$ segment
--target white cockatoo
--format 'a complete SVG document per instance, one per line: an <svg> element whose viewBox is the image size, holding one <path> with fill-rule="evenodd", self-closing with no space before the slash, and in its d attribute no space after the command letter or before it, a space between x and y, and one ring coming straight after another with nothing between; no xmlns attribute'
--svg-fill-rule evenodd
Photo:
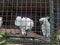
<svg viewBox="0 0 60 45"><path fill-rule="evenodd" d="M3 22L2 18L3 19L4 18L0 17L0 28L2 26Z"/></svg>
<svg viewBox="0 0 60 45"><path fill-rule="evenodd" d="M31 30L34 25L33 19L32 21L30 18L25 17L21 18L20 16L17 16L15 22L15 24L17 27L18 25L21 30L21 32L23 35L26 34L28 33L25 31L30 30Z"/></svg>
<svg viewBox="0 0 60 45"><path fill-rule="evenodd" d="M49 17L42 17L44 18L40 18L39 21L41 23L41 27L42 31L44 37L46 37L50 39L50 25L49 20L48 22Z"/></svg>

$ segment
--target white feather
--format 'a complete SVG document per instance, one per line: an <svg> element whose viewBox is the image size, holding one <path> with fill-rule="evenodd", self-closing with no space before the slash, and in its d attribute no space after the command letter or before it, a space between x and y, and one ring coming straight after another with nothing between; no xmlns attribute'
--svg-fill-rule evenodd
<svg viewBox="0 0 60 45"><path fill-rule="evenodd" d="M29 30L34 26L34 25L33 21L29 18L24 17L26 18L24 18L23 16L22 21L22 28L26 30L30 29Z"/></svg>

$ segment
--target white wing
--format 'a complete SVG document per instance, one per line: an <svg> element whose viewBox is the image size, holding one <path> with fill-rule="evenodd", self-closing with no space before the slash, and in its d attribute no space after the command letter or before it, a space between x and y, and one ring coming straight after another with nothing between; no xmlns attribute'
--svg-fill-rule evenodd
<svg viewBox="0 0 60 45"><path fill-rule="evenodd" d="M28 18L27 19L26 31L27 29L31 30L34 25L33 20L32 20Z"/></svg>
<svg viewBox="0 0 60 45"><path fill-rule="evenodd" d="M22 19L22 28L26 30L31 29L32 28L34 24L32 20L29 18L25 18L27 17L23 18Z"/></svg>

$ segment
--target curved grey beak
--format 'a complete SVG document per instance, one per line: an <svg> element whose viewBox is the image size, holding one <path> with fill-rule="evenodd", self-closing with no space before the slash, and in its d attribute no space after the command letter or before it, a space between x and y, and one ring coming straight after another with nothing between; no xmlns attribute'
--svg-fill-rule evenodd
<svg viewBox="0 0 60 45"><path fill-rule="evenodd" d="M40 24L42 25L43 24L43 20L39 19Z"/></svg>
<svg viewBox="0 0 60 45"><path fill-rule="evenodd" d="M43 21L40 21L41 26L43 23Z"/></svg>

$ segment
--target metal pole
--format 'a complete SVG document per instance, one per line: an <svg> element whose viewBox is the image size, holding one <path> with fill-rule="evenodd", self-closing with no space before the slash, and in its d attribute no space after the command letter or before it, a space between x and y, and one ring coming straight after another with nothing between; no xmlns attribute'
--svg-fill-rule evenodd
<svg viewBox="0 0 60 45"><path fill-rule="evenodd" d="M53 1L55 0L49 0L50 2L50 22L51 26L50 27L51 31L50 29L51 39L51 45L55 44L54 43L54 5Z"/></svg>

